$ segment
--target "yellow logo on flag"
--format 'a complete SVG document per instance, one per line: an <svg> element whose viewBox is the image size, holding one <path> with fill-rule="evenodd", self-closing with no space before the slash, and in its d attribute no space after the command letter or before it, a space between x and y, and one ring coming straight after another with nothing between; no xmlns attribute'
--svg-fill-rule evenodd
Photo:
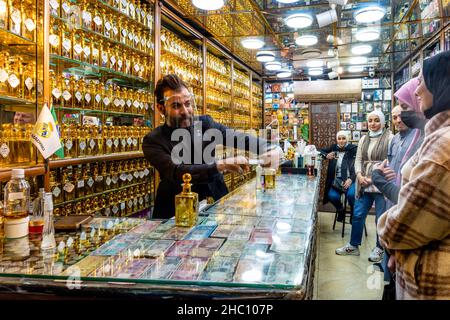
<svg viewBox="0 0 450 320"><path fill-rule="evenodd" d="M36 128L35 130L36 134L43 138L49 138L54 130L54 129L51 123L43 122L45 123L36 123Z"/></svg>

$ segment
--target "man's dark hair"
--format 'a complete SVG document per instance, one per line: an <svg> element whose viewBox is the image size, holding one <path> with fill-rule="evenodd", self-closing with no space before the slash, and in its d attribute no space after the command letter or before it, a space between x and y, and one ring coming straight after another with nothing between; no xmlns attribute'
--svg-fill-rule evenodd
<svg viewBox="0 0 450 320"><path fill-rule="evenodd" d="M154 93L156 97L157 102L160 104L164 104L164 91L168 89L175 90L175 91L184 88L188 89L188 87L186 83L179 77L175 74L169 74L158 80L157 84L156 84Z"/></svg>

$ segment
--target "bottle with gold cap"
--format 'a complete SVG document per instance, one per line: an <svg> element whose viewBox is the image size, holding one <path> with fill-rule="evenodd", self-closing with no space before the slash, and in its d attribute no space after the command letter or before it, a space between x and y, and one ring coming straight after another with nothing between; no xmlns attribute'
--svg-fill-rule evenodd
<svg viewBox="0 0 450 320"><path fill-rule="evenodd" d="M113 153L116 153L120 152L120 126L112 126L110 129L112 134L113 144Z"/></svg>
<svg viewBox="0 0 450 320"><path fill-rule="evenodd" d="M35 83L36 85L35 77L36 73L35 66L33 63L29 63L24 69L23 73L24 87L24 99L31 100L29 101L33 101L35 100L36 88Z"/></svg>
<svg viewBox="0 0 450 320"><path fill-rule="evenodd" d="M198 217L198 194L191 191L192 184L190 184L191 178L190 174L187 173L183 175L183 182L182 186L183 188L182 192L175 197L175 222L176 226L181 227L191 227L196 225Z"/></svg>
<svg viewBox="0 0 450 320"><path fill-rule="evenodd" d="M22 24L23 22L22 31L22 36L33 42L37 41L36 40L36 1L34 0L28 0L24 2L23 11L23 17Z"/></svg>
<svg viewBox="0 0 450 320"><path fill-rule="evenodd" d="M61 55L64 57L71 59L73 55L73 49L72 51L73 46L72 41L72 35L71 31L67 25L62 23L61 28Z"/></svg>
<svg viewBox="0 0 450 320"><path fill-rule="evenodd" d="M9 3L9 31L18 35L21 35L22 19L22 5L20 0L9 0L8 5Z"/></svg>
<svg viewBox="0 0 450 320"><path fill-rule="evenodd" d="M103 150L103 153L106 154L110 154L112 153L113 145L113 140L111 136L112 130L109 130L113 127L109 126L103 126L102 129Z"/></svg>
<svg viewBox="0 0 450 320"><path fill-rule="evenodd" d="M85 87L83 79L73 83L74 87L74 92L73 107L76 108L82 108L84 105L84 101Z"/></svg>
<svg viewBox="0 0 450 320"><path fill-rule="evenodd" d="M83 176L83 169L81 164L74 169L74 183L76 187L75 192L75 198L79 198L84 197L85 193L85 187L86 183Z"/></svg>
<svg viewBox="0 0 450 320"><path fill-rule="evenodd" d="M63 193L64 201L69 201L74 199L75 197L75 186L73 178L73 170L72 166L69 166L63 169L63 171L62 184L63 182Z"/></svg>
<svg viewBox="0 0 450 320"><path fill-rule="evenodd" d="M103 101L102 103L104 92L104 87L103 83L98 83L95 87L95 91L96 92L92 93L93 101L93 110L102 110Z"/></svg>
<svg viewBox="0 0 450 320"><path fill-rule="evenodd" d="M77 131L78 149L78 157L85 157L86 155L87 147L86 138L85 129L80 123L77 127Z"/></svg>
<svg viewBox="0 0 450 320"><path fill-rule="evenodd" d="M22 58L20 57L16 57L10 65L9 70L8 81L7 79L8 85L8 91L9 95L14 97L21 98L23 97L23 80L22 82L23 75Z"/></svg>
<svg viewBox="0 0 450 320"><path fill-rule="evenodd" d="M8 1L6 0L0 0L0 28L3 29L7 29L8 23L8 16L9 12L8 7Z"/></svg>
<svg viewBox="0 0 450 320"><path fill-rule="evenodd" d="M74 29L72 34L73 52L73 58L74 60L81 61L82 59L84 47L84 38L82 30L78 30Z"/></svg>
<svg viewBox="0 0 450 320"><path fill-rule="evenodd" d="M60 180L58 176L58 169L54 170L51 170L50 172L49 185L50 191L53 195L53 198L54 204L58 204L62 202L63 202L63 197L61 184Z"/></svg>
<svg viewBox="0 0 450 320"><path fill-rule="evenodd" d="M70 80L66 79L63 76L62 89L63 106L67 108L73 108L73 96L75 92L74 93L75 81L74 76L71 76Z"/></svg>
<svg viewBox="0 0 450 320"><path fill-rule="evenodd" d="M0 132L0 167L4 167L10 164L12 164L12 157L10 143L11 132L12 128L12 124L6 123L2 125L2 129Z"/></svg>
<svg viewBox="0 0 450 320"><path fill-rule="evenodd" d="M111 189L112 181L112 175L111 177L112 171L112 162L107 163L105 162L102 163L102 168L101 168L105 183L104 184L104 190L106 191Z"/></svg>
<svg viewBox="0 0 450 320"><path fill-rule="evenodd" d="M60 46L61 41L60 36L60 26L58 20L51 18L50 21L50 27L51 25L49 37L50 50L50 54L61 55Z"/></svg>
<svg viewBox="0 0 450 320"><path fill-rule="evenodd" d="M96 85L92 80L90 83L85 85L84 97L84 101L83 108L85 109L92 110L93 108L94 102L95 100L94 99L96 92Z"/></svg>

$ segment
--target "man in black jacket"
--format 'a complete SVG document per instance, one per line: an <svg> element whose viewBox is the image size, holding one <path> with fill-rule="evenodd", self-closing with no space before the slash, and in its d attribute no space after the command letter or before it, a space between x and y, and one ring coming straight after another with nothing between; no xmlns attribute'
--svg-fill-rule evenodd
<svg viewBox="0 0 450 320"><path fill-rule="evenodd" d="M216 122L209 116L194 117L195 104L193 95L189 92L185 83L177 75L167 75L159 80L155 88L155 94L159 111L164 117L165 123L145 136L143 142L143 151L146 158L159 173L161 179L157 192L153 214L153 218L170 218L175 215L175 196L182 191L182 175L189 172L192 177L192 191L198 193L200 201L208 197L213 197L216 201L228 193L222 174L226 172L242 173L249 170L249 162L245 157L241 156L224 159L216 161L214 151L216 145L222 144L257 153L264 164L274 167L278 165L281 154L278 148L273 148L265 140L232 130Z"/></svg>

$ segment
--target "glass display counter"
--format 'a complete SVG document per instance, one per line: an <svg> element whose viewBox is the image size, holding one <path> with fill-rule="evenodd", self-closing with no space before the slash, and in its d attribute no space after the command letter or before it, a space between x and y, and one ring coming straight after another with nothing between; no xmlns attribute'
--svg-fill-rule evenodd
<svg viewBox="0 0 450 320"><path fill-rule="evenodd" d="M0 295L23 294L59 298L63 295L87 297L91 295L156 298L165 297L244 298L272 298L311 299L316 251L316 207L318 196L319 177L310 177L303 175L283 174L276 177L276 188L264 191L256 190L253 179L206 209L201 214L197 225L192 228L178 228L173 220L150 220L127 218L94 218L82 225L80 231L56 233L57 249L45 252L41 250L39 236L4 241L0 257L0 279L1 285Z"/></svg>

